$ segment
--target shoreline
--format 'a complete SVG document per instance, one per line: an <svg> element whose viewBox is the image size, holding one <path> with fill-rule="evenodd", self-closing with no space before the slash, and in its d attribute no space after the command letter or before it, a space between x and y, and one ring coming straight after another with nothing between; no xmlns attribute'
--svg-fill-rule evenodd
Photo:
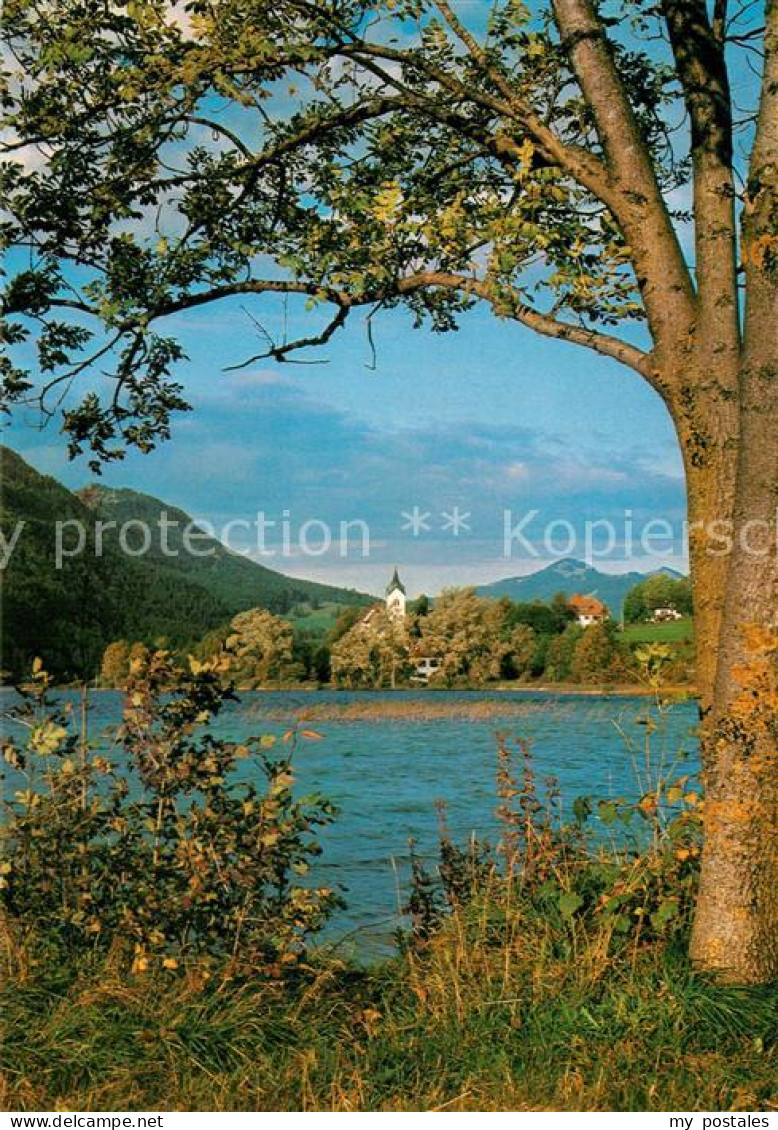
<svg viewBox="0 0 778 1130"><path fill-rule="evenodd" d="M608 698L654 697L684 699L695 699L698 695L697 687L691 684L669 684L656 689L640 684L524 684L515 686L505 683L485 686L434 687L405 686L393 688L348 688L309 684L288 684L280 686L248 687L236 687L237 694L297 694L304 693L314 695L332 694L336 696L351 695L357 696L380 695L389 698L410 693L439 700L449 695L489 696L510 694L527 697L539 694L560 697L585 697ZM86 686L89 694L124 693L126 688L95 686ZM61 684L51 688L57 692L83 690L83 684ZM0 690L16 690L15 684L1 684Z"/></svg>

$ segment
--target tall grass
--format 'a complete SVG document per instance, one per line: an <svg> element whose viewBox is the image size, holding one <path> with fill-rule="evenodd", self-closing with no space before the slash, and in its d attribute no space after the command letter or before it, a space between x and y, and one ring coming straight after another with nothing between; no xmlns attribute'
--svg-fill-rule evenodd
<svg viewBox="0 0 778 1130"><path fill-rule="evenodd" d="M679 944L658 943L614 957L603 931L589 932L562 920L523 913L509 918L487 902L453 912L427 946L365 971L315 959L282 984L228 982L217 986L171 978L120 978L106 966L69 980L38 969L11 980L0 1001L6 1029L2 1046L3 1104L6 1109L149 1110L745 1110L776 1109L778 1005L774 992L720 988L693 976Z"/></svg>

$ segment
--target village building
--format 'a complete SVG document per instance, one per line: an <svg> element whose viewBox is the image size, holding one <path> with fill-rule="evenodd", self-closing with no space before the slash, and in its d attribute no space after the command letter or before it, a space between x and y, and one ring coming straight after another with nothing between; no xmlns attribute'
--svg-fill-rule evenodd
<svg viewBox="0 0 778 1130"><path fill-rule="evenodd" d="M424 684L428 683L429 679L439 671L442 665L442 658L435 656L422 655L412 652L411 659L414 665L415 673L411 678L412 682Z"/></svg>
<svg viewBox="0 0 778 1130"><path fill-rule="evenodd" d="M683 615L678 610L673 607L661 607L654 610L651 617L652 623L663 623L677 621L683 619Z"/></svg>
<svg viewBox="0 0 778 1130"><path fill-rule="evenodd" d="M596 597L579 594L575 594L569 598L569 606L575 615L577 623L583 627L588 627L595 624L602 623L610 619L610 612L607 606Z"/></svg>
<svg viewBox="0 0 778 1130"><path fill-rule="evenodd" d="M369 607L359 622L361 626L366 628L372 626L378 615L385 612L391 620L396 621L405 619L407 612L407 600L405 588L399 577L397 568L395 568L394 573L385 590L385 597L384 602L377 602Z"/></svg>

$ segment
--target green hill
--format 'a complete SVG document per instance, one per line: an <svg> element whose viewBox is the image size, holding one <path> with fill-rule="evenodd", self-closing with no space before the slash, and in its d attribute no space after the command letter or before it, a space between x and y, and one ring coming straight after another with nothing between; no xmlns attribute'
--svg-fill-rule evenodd
<svg viewBox="0 0 778 1130"><path fill-rule="evenodd" d="M168 575L200 585L232 613L259 606L286 614L294 604L307 603L365 604L375 599L355 591L288 577L226 548L222 543L200 531L194 543L197 553L189 553L183 532L189 527L198 528L187 513L154 497L131 490L106 488L101 484L93 484L78 492L79 499L93 512L94 520L116 523L118 528L127 522L142 521L155 535L143 561ZM163 540L159 532L161 520L165 523L167 531L164 540L167 552L163 552Z"/></svg>
<svg viewBox="0 0 778 1130"><path fill-rule="evenodd" d="M183 511L135 491L90 487L75 495L52 477L41 475L10 448L0 447L2 479L2 529L6 546L22 522L18 539L2 574L2 669L16 676L39 654L59 680L94 676L107 643L119 638L153 643L163 639L172 647L189 647L244 608L263 606L284 612L296 603L366 604L372 599L352 591L289 578L230 552L213 538L197 538L196 547L213 552L196 558L184 549L183 531L192 521ZM145 522L156 535L148 552L134 558L121 551L117 530L129 520ZM56 562L56 523L76 520L86 530L83 553ZM169 557L162 553L157 523L164 512L170 525L166 544L177 556ZM117 526L105 529L100 554L96 553L95 524L117 522ZM66 545L75 545L76 527L66 527ZM140 529L128 531L128 543L137 545Z"/></svg>

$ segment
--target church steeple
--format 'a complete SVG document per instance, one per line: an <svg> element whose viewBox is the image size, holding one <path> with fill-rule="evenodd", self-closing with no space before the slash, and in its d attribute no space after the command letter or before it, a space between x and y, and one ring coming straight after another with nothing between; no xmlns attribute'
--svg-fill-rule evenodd
<svg viewBox="0 0 778 1130"><path fill-rule="evenodd" d="M386 588L386 592L387 598L393 591L397 590L404 595L406 594L406 590L399 577L398 570L395 566L393 576Z"/></svg>
<svg viewBox="0 0 778 1130"><path fill-rule="evenodd" d="M406 590L399 577L397 568L395 567L394 573L385 591L386 595L386 606L388 615L394 619L401 619L405 617L406 613Z"/></svg>

